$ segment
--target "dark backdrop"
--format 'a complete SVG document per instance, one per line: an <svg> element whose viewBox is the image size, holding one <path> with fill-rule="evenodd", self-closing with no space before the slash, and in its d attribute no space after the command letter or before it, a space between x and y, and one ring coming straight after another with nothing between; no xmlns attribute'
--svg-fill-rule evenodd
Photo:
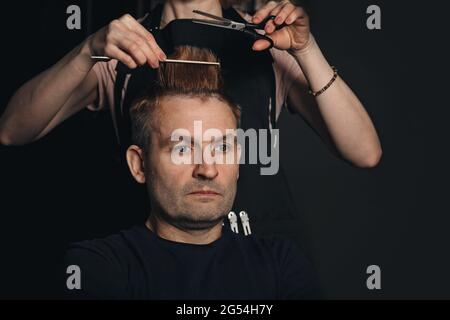
<svg viewBox="0 0 450 320"><path fill-rule="evenodd" d="M441 1L428 1L426 5L418 1L341 1L311 0L306 2L311 18L314 35L330 63L338 67L341 75L360 98L375 122L383 144L384 156L379 167L370 171L353 168L332 156L318 138L305 124L300 117L284 112L280 120L282 139L282 160L304 224L303 233L308 251L316 267L325 296L331 298L450 298L449 217L447 198L445 150L447 146L444 120L448 117L446 96L448 83L442 32L448 29L444 21L446 11L432 4ZM68 242L104 236L142 221L145 217L145 191L135 184L126 170L115 158L115 141L109 114L83 111L66 122L39 142L23 147L0 148L0 298L54 298L59 258ZM28 79L50 66L93 31L126 12L138 15L148 6L133 0L111 1L6 1L2 3L1 36L1 80L0 113L15 90ZM80 4L83 14L83 31L66 30L66 8L71 4ZM378 4L382 10L382 30L370 31L365 27L366 9L371 4ZM380 265L382 273L382 291L369 291L366 287L366 267L373 264Z"/></svg>

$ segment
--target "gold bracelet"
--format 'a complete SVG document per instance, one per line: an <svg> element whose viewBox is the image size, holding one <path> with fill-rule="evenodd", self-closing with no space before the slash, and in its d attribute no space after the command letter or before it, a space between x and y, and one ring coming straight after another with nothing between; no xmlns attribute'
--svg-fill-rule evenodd
<svg viewBox="0 0 450 320"><path fill-rule="evenodd" d="M338 76L338 70L333 66L331 66L331 67L334 72L333 78L330 81L327 85L320 90L316 92L314 92L311 90L309 90L309 93L315 97L316 97L322 94L323 93L334 83Z"/></svg>

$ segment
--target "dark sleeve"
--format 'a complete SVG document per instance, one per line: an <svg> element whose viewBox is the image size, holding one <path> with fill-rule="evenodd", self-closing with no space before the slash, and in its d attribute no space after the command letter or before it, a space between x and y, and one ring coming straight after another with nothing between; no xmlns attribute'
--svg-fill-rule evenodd
<svg viewBox="0 0 450 320"><path fill-rule="evenodd" d="M320 292L316 275L313 266L303 253L298 248L293 242L285 239L278 239L274 244L274 254L279 267L280 278L279 281L279 300L291 300L314 299L320 298Z"/></svg>
<svg viewBox="0 0 450 320"><path fill-rule="evenodd" d="M124 270L120 263L117 259L117 255L111 249L101 243L90 243L88 244L79 244L71 245L65 256L63 263L63 267L65 274L65 278L62 284L63 288L64 297L68 299L121 299L126 297L126 279ZM74 272L67 273L69 266L75 266L79 268L80 282L80 288L73 288L75 279L73 278Z"/></svg>

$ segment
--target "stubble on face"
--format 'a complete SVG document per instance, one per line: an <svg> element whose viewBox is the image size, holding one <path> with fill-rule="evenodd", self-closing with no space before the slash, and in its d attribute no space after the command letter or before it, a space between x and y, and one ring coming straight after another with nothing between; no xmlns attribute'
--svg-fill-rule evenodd
<svg viewBox="0 0 450 320"><path fill-rule="evenodd" d="M158 115L160 129L152 134L152 138L155 143L151 144L153 152L149 156L150 162L146 165L150 169L147 173L147 182L152 205L152 213L158 216L166 222L182 230L203 230L212 228L222 222L232 208L237 189L238 165L223 165L217 169L221 178L217 179L210 179L202 177L194 177L190 174L185 176L185 171L193 170L189 167L174 167L167 163L167 158L161 159L158 155L164 151L158 150L161 140L175 129L180 128L188 123L193 124L195 119L205 119L204 123L223 129L234 129L235 124L232 112L225 104L217 106L217 101L207 101L205 106L198 99L191 99L179 101L173 99L165 102L164 108ZM203 190L212 191L218 195L204 196L192 193ZM216 122L217 119L229 119L230 120ZM187 114L185 110L191 110L192 114ZM208 121L209 114L215 115ZM171 110L170 114L164 110ZM182 119L177 118L182 114Z"/></svg>

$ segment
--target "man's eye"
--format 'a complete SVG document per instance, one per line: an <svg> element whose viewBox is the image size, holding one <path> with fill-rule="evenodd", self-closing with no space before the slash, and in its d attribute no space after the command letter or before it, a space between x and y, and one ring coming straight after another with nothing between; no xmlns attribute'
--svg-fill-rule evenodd
<svg viewBox="0 0 450 320"><path fill-rule="evenodd" d="M229 144L221 144L217 146L216 147L216 151L220 152L225 153L229 152L231 149L231 145Z"/></svg>
<svg viewBox="0 0 450 320"><path fill-rule="evenodd" d="M174 150L176 151L174 152L177 152L181 154L189 153L191 149L190 146L184 145L177 145L179 146L175 146Z"/></svg>

